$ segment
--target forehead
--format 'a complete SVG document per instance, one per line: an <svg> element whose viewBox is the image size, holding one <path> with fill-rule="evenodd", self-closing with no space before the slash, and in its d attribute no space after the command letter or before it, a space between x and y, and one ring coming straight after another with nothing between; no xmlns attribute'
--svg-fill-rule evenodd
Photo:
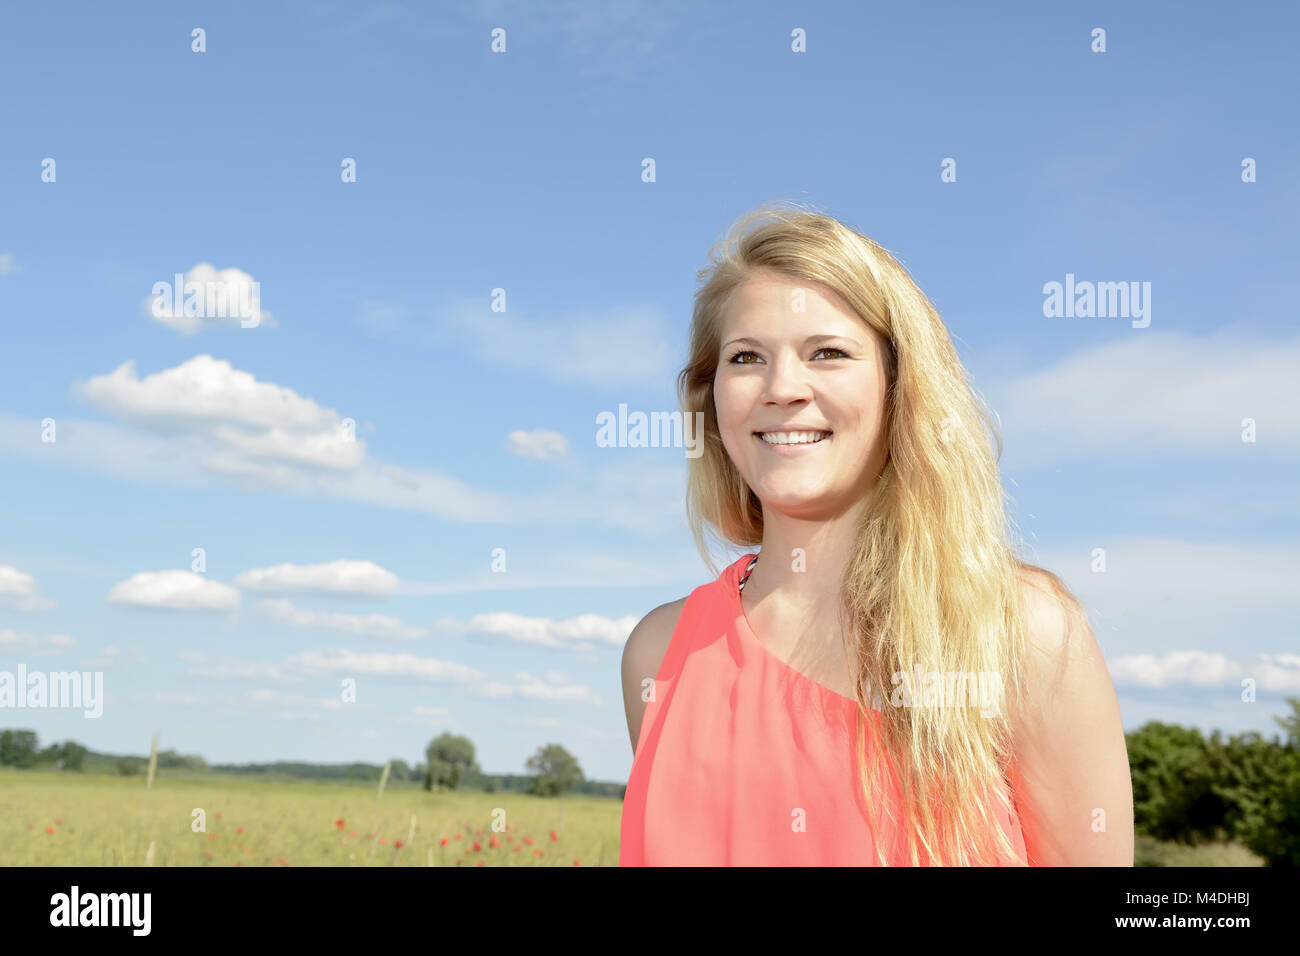
<svg viewBox="0 0 1300 956"><path fill-rule="evenodd" d="M772 334L813 334L817 332L864 335L867 326L835 292L818 283L766 269L756 271L733 291L722 313L722 337L762 331Z"/></svg>

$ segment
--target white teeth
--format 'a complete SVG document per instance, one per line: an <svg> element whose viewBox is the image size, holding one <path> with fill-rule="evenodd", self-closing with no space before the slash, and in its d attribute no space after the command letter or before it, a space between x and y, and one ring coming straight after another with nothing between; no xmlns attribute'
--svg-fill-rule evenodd
<svg viewBox="0 0 1300 956"><path fill-rule="evenodd" d="M829 432L770 432L759 435L768 444L796 444L815 443L828 436Z"/></svg>

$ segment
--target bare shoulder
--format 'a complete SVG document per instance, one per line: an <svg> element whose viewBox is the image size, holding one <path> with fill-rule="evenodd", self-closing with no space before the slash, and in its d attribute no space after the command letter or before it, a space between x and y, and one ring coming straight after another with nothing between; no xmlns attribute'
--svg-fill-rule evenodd
<svg viewBox="0 0 1300 956"><path fill-rule="evenodd" d="M1030 856L1039 865L1133 865L1132 797L1124 733L1114 686L1084 609L1056 575L1044 569L1022 565L1021 597L1027 643L1022 682L1013 702L1017 801Z"/></svg>
<svg viewBox="0 0 1300 956"><path fill-rule="evenodd" d="M1015 689L1012 709L1019 724L1032 723L1063 692L1081 690L1076 686L1079 675L1086 672L1094 675L1092 691L1096 693L1102 690L1096 678L1097 672L1106 673L1101 652L1089 625L1086 611L1057 575L1045 569L1022 563L1020 570L1020 609L1027 643L1022 673L1023 683ZM1108 680L1106 690L1113 691Z"/></svg>
<svg viewBox="0 0 1300 956"><path fill-rule="evenodd" d="M655 607L635 626L628 638L622 654L621 675L626 715L633 748L635 752L645 705L642 692L645 680L656 678L687 599L687 597Z"/></svg>
<svg viewBox="0 0 1300 956"><path fill-rule="evenodd" d="M1041 677L1056 677L1072 660L1085 659L1098 651L1095 639L1088 624L1086 611L1056 574L1033 565L1022 565L1020 595L1029 644L1029 668Z"/></svg>

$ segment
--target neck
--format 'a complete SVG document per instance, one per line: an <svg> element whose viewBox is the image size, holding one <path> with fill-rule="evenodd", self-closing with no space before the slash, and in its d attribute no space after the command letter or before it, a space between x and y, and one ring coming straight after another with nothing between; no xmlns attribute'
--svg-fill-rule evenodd
<svg viewBox="0 0 1300 956"><path fill-rule="evenodd" d="M760 558L746 585L747 593L752 588L756 596L778 593L782 603L831 611L838 606L843 575L858 543L858 527L866 503L860 503L832 517L807 521L764 508L764 530Z"/></svg>

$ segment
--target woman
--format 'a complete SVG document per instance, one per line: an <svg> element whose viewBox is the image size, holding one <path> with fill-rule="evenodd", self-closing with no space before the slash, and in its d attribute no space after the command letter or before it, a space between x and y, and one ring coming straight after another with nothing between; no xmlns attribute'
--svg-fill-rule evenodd
<svg viewBox="0 0 1300 956"><path fill-rule="evenodd" d="M1132 795L1124 736L1113 685L1081 607L1053 574L1017 560L1009 543L993 424L974 394L937 311L892 256L877 244L831 218L794 207L760 209L740 221L699 277L687 364L677 380L685 421L704 413L704 452L689 463L688 517L701 554L709 561L705 529L748 552L686 598L655 608L634 628L621 658L625 705L635 755L623 806L621 865L1133 865Z"/></svg>

